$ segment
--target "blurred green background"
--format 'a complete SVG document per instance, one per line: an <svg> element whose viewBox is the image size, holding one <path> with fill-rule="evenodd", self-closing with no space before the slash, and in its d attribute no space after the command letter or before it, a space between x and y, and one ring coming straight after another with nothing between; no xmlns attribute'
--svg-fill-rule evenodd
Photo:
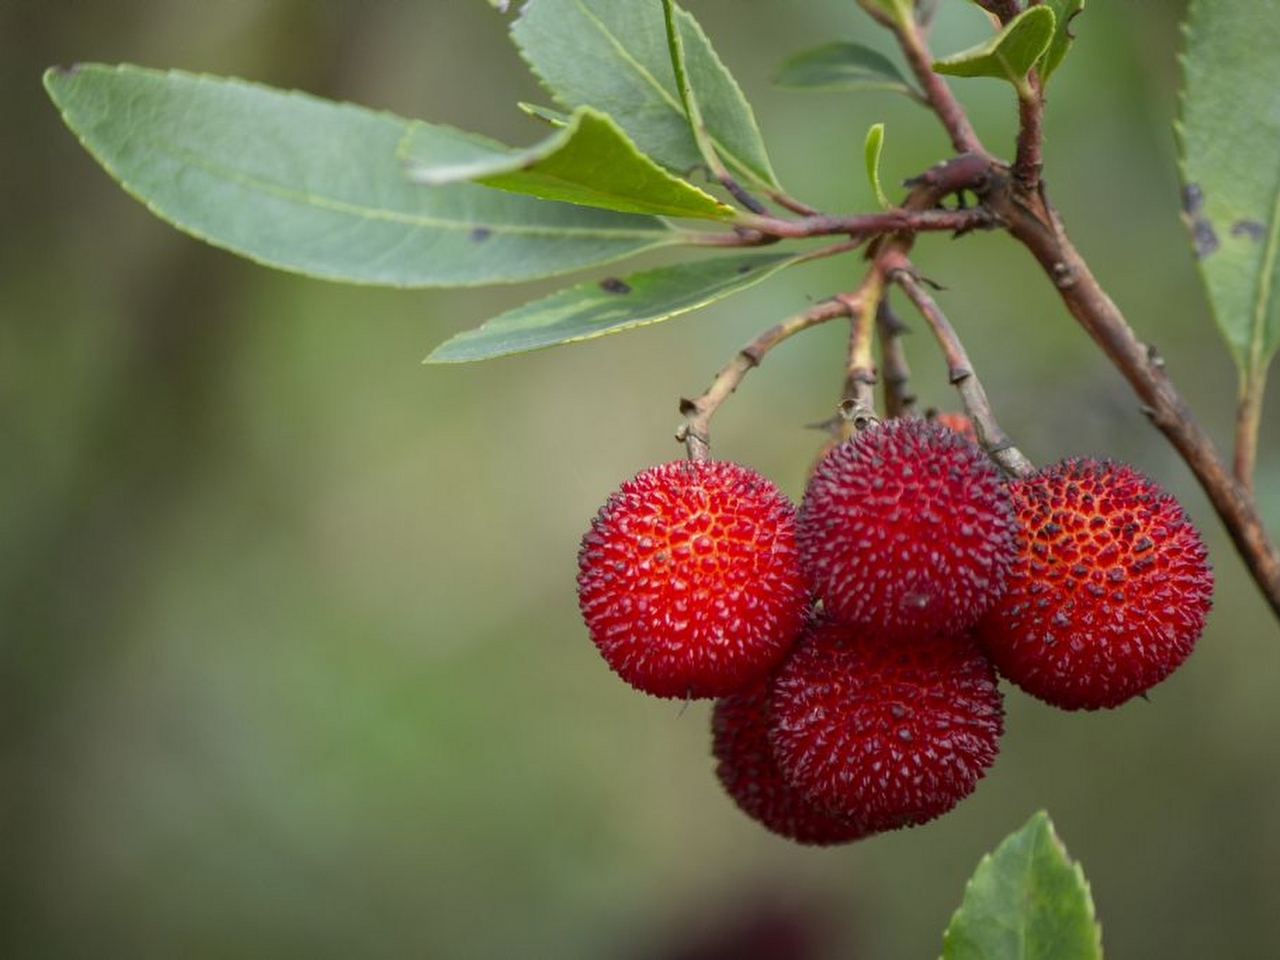
<svg viewBox="0 0 1280 960"><path fill-rule="evenodd" d="M176 233L119 190L74 142L39 86L43 67L93 59L234 74L532 143L543 131L512 104L546 100L505 38L505 19L480 0L7 2L0 4L3 146L0 162L0 949L2 957L932 957L977 858L1043 806L1090 877L1111 957L1279 956L1280 807L1280 634L1187 471L1139 412L1133 396L1060 307L1026 255L998 236L922 240L916 256L966 340L1005 426L1038 462L1086 452L1131 460L1176 491L1207 535L1218 576L1216 608L1194 658L1150 698L1110 713L1067 716L1010 690L1004 751L988 780L952 814L925 827L827 851L795 847L756 828L719 791L708 754L708 706L648 700L617 683L585 637L572 587L578 538L610 489L647 464L678 456L676 398L698 392L739 344L782 316L856 281L857 261L821 262L686 319L577 346L473 366L421 367L433 344L553 285L447 292L348 288L264 270ZM1180 222L1173 141L1179 2L1093 3L1077 22L1078 45L1052 85L1046 149L1050 190L1086 256L1142 335L1157 344L1203 420L1225 443L1232 423L1233 371L1208 318ZM884 40L849 0L689 0L751 98L789 190L832 211L871 208L860 151L867 125L887 120L886 175L899 181L944 155L946 143L924 112L886 95L802 94L771 89L768 78L784 54L831 39ZM801 426L826 417L838 395L844 333L833 324L780 347L719 415L716 452L757 466L797 497L820 437ZM1001 83L957 83L988 143L1009 153L1012 99ZM1274 532L1280 532L1280 389L1270 399L1259 482ZM984 24L971 4L946 0L934 43L945 54L977 40ZM940 362L920 335L909 343L919 391L927 403L954 407Z"/></svg>

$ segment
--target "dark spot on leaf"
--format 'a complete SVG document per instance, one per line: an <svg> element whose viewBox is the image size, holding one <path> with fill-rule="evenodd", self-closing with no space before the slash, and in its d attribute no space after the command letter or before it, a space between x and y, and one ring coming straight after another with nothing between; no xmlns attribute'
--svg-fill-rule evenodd
<svg viewBox="0 0 1280 960"><path fill-rule="evenodd" d="M1216 232L1202 213L1205 197L1199 185L1195 183L1189 183L1184 186L1182 196L1183 218L1189 228L1196 258L1203 259L1217 250L1220 245Z"/></svg>
<svg viewBox="0 0 1280 960"><path fill-rule="evenodd" d="M1182 208L1185 213L1193 216L1199 213L1203 206L1204 198L1201 188L1195 183L1189 183L1184 186L1182 193Z"/></svg>
<svg viewBox="0 0 1280 960"><path fill-rule="evenodd" d="M478 226L469 231L468 238L474 242L482 242L488 239L492 234L492 230L484 226Z"/></svg>
<svg viewBox="0 0 1280 960"><path fill-rule="evenodd" d="M1241 219L1233 224L1230 231L1233 237L1245 237L1256 242L1260 242L1266 237L1266 227L1257 221L1248 219Z"/></svg>
<svg viewBox="0 0 1280 960"><path fill-rule="evenodd" d="M752 264L748 263L743 263L737 268L736 273L740 275L744 275L750 273L754 268Z"/></svg>
<svg viewBox="0 0 1280 960"><path fill-rule="evenodd" d="M606 292L616 294L625 294L631 292L631 287L624 281L617 277L607 277L599 282L600 288Z"/></svg>

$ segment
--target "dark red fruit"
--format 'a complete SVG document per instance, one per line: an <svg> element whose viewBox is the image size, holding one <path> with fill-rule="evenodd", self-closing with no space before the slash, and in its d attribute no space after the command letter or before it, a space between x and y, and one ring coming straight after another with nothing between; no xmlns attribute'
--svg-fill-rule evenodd
<svg viewBox="0 0 1280 960"><path fill-rule="evenodd" d="M876 832L925 822L949 810L970 793L996 757L1003 728L1003 707L994 669L969 634L924 636L908 640L880 638L859 628L821 621L806 634L772 681L770 741L780 770L812 803Z"/></svg>
<svg viewBox="0 0 1280 960"><path fill-rule="evenodd" d="M1005 594L979 624L979 638L1002 674L1028 693L1064 710L1115 707L1163 680L1188 657L1201 632L1211 603L1213 579L1202 540L1175 499L1151 480L1122 463L1072 458L1011 485L1022 529L1021 553L1011 572Z"/></svg>
<svg viewBox="0 0 1280 960"><path fill-rule="evenodd" d="M634 687L656 696L680 698L718 697L734 693L768 673L791 648L808 615L809 597L802 578L794 537L795 509L783 493L753 470L730 462L681 460L647 469L616 491L603 506L583 540L579 558L578 592L581 609L592 639L613 670Z"/></svg>
<svg viewBox="0 0 1280 960"><path fill-rule="evenodd" d="M1014 509L998 470L980 449L949 428L919 420L896 419L868 429L832 450L814 472L800 509L797 537L808 582L832 619L865 627L880 637L895 638L938 632L955 632L971 625L994 603L1016 551Z"/></svg>
<svg viewBox="0 0 1280 960"><path fill-rule="evenodd" d="M775 833L803 844L828 845L850 842L866 835L867 831L856 823L826 812L806 799L801 792L785 779L778 767L768 740L769 717L766 685L762 682L746 692L722 699L716 703L712 718L713 754L718 762L716 774L730 796L745 813Z"/></svg>

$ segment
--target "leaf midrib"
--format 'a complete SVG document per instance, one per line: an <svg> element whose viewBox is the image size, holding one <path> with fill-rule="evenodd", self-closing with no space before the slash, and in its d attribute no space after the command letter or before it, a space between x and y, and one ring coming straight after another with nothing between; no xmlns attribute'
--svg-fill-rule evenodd
<svg viewBox="0 0 1280 960"><path fill-rule="evenodd" d="M584 5L583 0L575 0L575 4L585 17L603 36L619 55L620 59L629 65L649 84L656 90L665 104L681 119L688 120L684 108L643 64L636 60L609 28ZM747 174L754 180L760 180L751 167L724 146L720 140L708 132L709 137L721 156L740 171Z"/></svg>
<svg viewBox="0 0 1280 960"><path fill-rule="evenodd" d="M1249 370L1247 374L1249 379L1260 378L1265 370L1267 318L1271 300L1276 261L1280 253L1280 183L1276 185L1270 227L1259 276L1249 348Z"/></svg>
<svg viewBox="0 0 1280 960"><path fill-rule="evenodd" d="M270 196L307 206L371 221L397 223L417 227L463 232L468 232L478 226L487 226L496 232L517 235L578 235L624 239L662 236L668 228L636 229L558 225L553 227L526 224L492 223L481 220L457 220L362 205L306 191L295 190L267 179L248 174L234 168L213 162L200 153L187 150L168 140L156 139L156 146L180 162L242 186L250 187Z"/></svg>

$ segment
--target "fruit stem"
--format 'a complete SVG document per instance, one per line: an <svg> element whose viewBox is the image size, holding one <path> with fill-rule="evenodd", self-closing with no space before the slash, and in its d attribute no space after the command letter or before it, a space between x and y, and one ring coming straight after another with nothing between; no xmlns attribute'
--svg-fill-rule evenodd
<svg viewBox="0 0 1280 960"><path fill-rule="evenodd" d="M689 458L695 460L710 460L710 420L720 405L733 393L749 371L757 366L771 349L802 330L848 314L850 309L844 300L833 298L783 320L768 329L742 347L716 375L711 384L701 395L693 399L680 398L679 410L685 419L675 434L677 440L685 444Z"/></svg>
<svg viewBox="0 0 1280 960"><path fill-rule="evenodd" d="M916 397L909 390L910 372L902 342L902 335L907 332L907 327L892 309L887 300L882 299L876 316L880 347L885 413L890 418L915 416Z"/></svg>
<svg viewBox="0 0 1280 960"><path fill-rule="evenodd" d="M849 404L874 415L874 386L878 380L872 349L875 318L884 294L885 275L877 260L855 292L836 295L836 299L845 304L851 321L845 382L842 394L842 405ZM839 431L846 439L849 434L852 422L842 417Z"/></svg>
<svg viewBox="0 0 1280 960"><path fill-rule="evenodd" d="M924 288L909 261L903 256L888 256L889 279L901 288L928 324L944 354L948 366L950 381L956 387L966 411L973 423L980 444L992 459L1011 477L1026 477L1035 471L1034 465L1022 454L999 426L985 391L954 328L934 300Z"/></svg>

